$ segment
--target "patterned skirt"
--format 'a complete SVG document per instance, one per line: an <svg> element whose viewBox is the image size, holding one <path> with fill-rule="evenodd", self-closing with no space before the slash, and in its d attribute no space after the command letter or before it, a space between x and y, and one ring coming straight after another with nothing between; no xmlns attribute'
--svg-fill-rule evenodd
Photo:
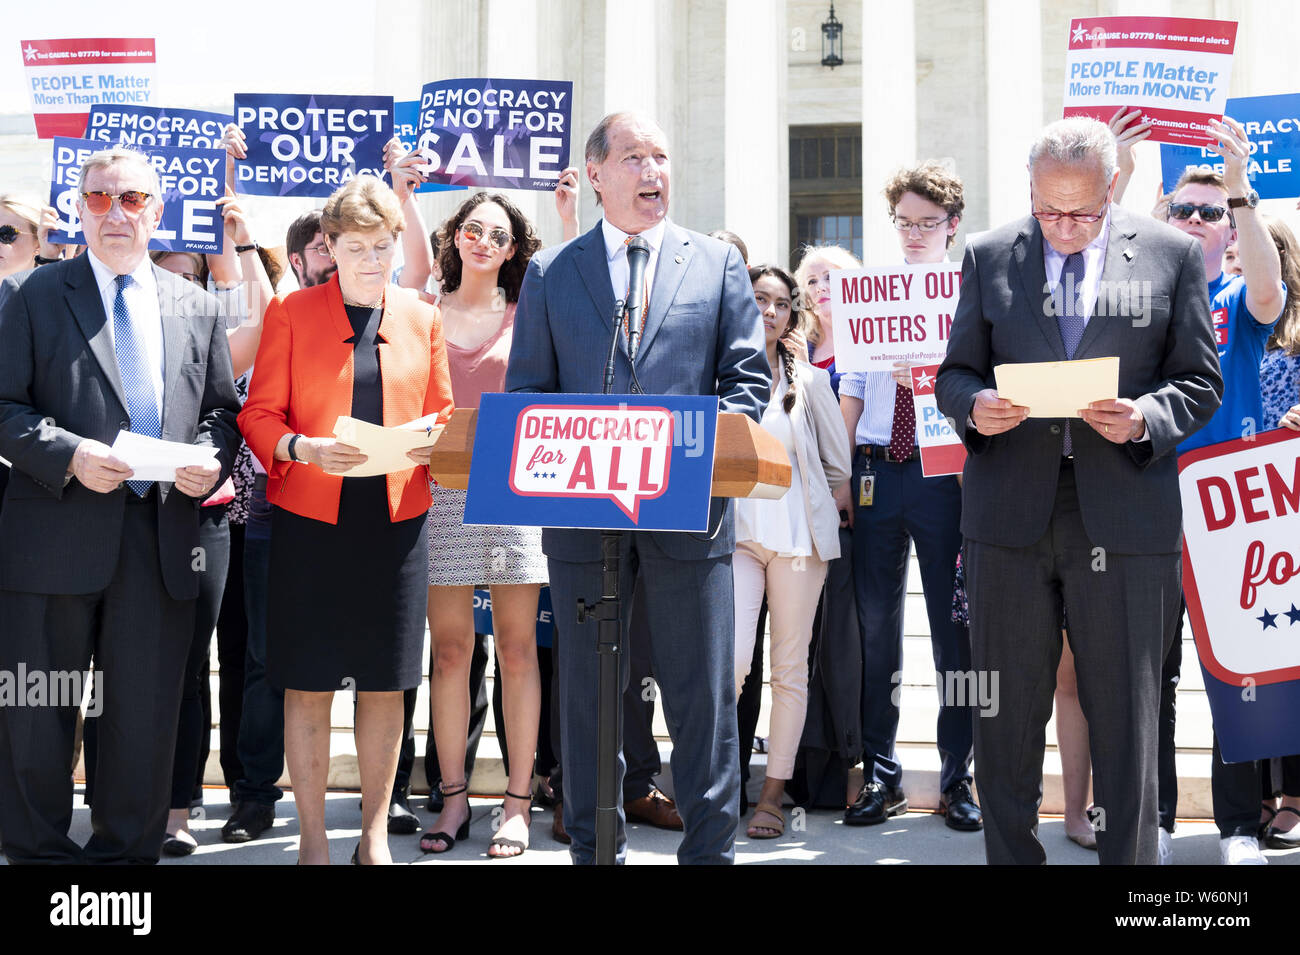
<svg viewBox="0 0 1300 955"><path fill-rule="evenodd" d="M467 491L432 486L433 501L428 522L429 550L429 584L433 586L482 586L494 584L548 583L547 561L541 550L541 529L533 527L467 525L463 523Z"/></svg>

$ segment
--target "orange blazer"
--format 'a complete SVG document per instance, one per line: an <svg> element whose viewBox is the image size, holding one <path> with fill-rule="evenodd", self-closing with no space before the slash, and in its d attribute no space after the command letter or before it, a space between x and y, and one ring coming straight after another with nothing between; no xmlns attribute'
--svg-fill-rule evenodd
<svg viewBox="0 0 1300 955"><path fill-rule="evenodd" d="M274 460L275 447L285 434L299 433L309 437L331 437L338 416L351 414L353 383L353 333L336 275L326 283L273 300L267 310L248 398L237 420L247 443L268 472L267 501L300 515L336 525L343 478L305 463ZM383 389L383 423L390 428L433 413L444 424L453 412L453 397L439 311L420 301L414 291L390 285L386 290L379 332L379 363ZM386 475L391 520L398 521L418 516L431 506L428 468L416 466Z"/></svg>

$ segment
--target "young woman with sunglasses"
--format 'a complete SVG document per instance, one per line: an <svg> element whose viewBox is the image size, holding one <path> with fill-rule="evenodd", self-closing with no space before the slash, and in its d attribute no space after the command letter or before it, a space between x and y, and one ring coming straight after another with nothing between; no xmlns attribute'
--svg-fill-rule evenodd
<svg viewBox="0 0 1300 955"><path fill-rule="evenodd" d="M429 570L428 613L433 655L430 680L433 729L441 771L444 806L432 828L420 838L422 852L443 853L467 836L471 817L464 766L469 712L469 670L474 645L473 588L487 584L491 589L496 653L503 687L504 733L511 759L503 815L488 852L493 859L517 856L527 849L533 761L537 738L541 693L535 638L539 587L548 581L546 563L540 547L540 529L463 525L466 492L435 486L429 524ZM528 261L541 245L527 219L509 199L498 193L478 193L465 200L440 231L438 264L442 281L441 311L456 408L477 407L482 393L502 391L511 344L515 307Z"/></svg>
<svg viewBox="0 0 1300 955"><path fill-rule="evenodd" d="M51 228L57 226L58 220L53 210L34 201L14 195L0 195L0 280L60 257L62 246L48 244L45 238Z"/></svg>

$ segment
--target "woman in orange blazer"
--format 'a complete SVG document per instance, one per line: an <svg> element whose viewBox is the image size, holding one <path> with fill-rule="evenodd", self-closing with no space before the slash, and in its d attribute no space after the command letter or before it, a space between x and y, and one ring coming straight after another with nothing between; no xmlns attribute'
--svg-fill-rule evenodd
<svg viewBox="0 0 1300 955"><path fill-rule="evenodd" d="M387 427L441 428L453 410L452 392L439 314L410 291L389 284L403 214L395 194L377 178L361 175L330 197L322 213L321 230L338 270L326 284L292 293L268 309L248 399L238 419L247 443L268 470L267 500L273 505L267 620L267 671L272 683L285 689L285 749L301 830L299 860L304 864L329 864L323 802L330 754L330 712L335 690L352 689L356 703L356 741L362 788L363 835L352 862L388 864L387 814L403 726L402 691L420 685L426 593L429 448L410 452L412 467L382 476L342 477L367 458L331 436L340 414Z"/></svg>

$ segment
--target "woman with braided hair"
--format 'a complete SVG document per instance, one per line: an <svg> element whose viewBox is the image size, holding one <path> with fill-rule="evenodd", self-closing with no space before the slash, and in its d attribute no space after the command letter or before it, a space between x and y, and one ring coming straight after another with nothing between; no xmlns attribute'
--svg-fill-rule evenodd
<svg viewBox="0 0 1300 955"><path fill-rule="evenodd" d="M785 446L792 470L790 490L779 500L738 500L736 510L736 551L733 559L736 637L735 683L738 693L752 661L757 617L766 590L769 610L772 706L767 774L748 832L749 838L776 838L784 834L785 822L782 807L786 782L791 778L806 714L809 652L814 617L829 560L839 557L839 517L831 491L849 477L850 458L845 429L827 372L796 356L782 339L799 324L795 278L776 266L757 266L748 270L763 321L774 390L761 424Z"/></svg>

